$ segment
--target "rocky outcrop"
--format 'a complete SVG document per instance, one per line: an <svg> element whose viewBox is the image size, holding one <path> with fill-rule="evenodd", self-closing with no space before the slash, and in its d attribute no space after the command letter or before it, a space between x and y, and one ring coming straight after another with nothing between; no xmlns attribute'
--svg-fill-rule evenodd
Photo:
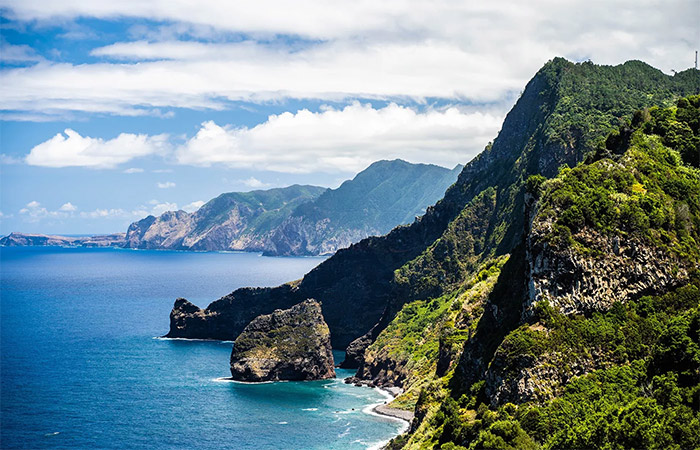
<svg viewBox="0 0 700 450"><path fill-rule="evenodd" d="M649 244L638 238L625 238L617 234L604 234L587 227L572 237L588 251L584 252L573 246L562 247L548 243L547 236L551 235L552 220L536 218L527 239L529 270L528 277L529 281L527 313L533 304L545 300L565 314L588 314L595 311L606 311L616 300L623 303L647 295L653 295L665 292L685 282L688 277L688 269L683 262L669 252Z"/></svg>
<svg viewBox="0 0 700 450"><path fill-rule="evenodd" d="M602 358L590 355L563 355L559 353L548 353L537 356L526 354L521 354L514 357L508 357L499 349L490 364L485 376L485 393L492 406L502 405L508 402L518 404L529 402L541 403L554 397L560 395L566 385L572 378L586 374L610 364Z"/></svg>
<svg viewBox="0 0 700 450"><path fill-rule="evenodd" d="M276 310L272 314L259 316L247 325L234 343L230 363L232 378L239 381L254 382L288 380L316 380L336 377L330 339L330 332L323 318L320 304L315 300L309 299L286 310Z"/></svg>
<svg viewBox="0 0 700 450"><path fill-rule="evenodd" d="M123 247L125 242L125 233L118 233L107 235L99 235L79 237L67 236L18 233L14 232L0 239L0 246L60 246L83 247Z"/></svg>

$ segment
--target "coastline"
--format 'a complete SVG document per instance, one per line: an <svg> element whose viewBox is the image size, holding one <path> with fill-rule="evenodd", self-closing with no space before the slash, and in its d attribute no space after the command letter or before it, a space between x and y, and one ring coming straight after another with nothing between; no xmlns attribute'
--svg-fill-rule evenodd
<svg viewBox="0 0 700 450"><path fill-rule="evenodd" d="M386 388L374 387L375 390L380 393L386 398L386 402L370 405L363 410L364 413L378 416L401 422L404 426L390 439L377 443L368 447L368 450L381 450L394 438L408 431L410 427L413 417L413 413L409 411L401 410L387 406L387 404L395 398L401 391L397 388Z"/></svg>

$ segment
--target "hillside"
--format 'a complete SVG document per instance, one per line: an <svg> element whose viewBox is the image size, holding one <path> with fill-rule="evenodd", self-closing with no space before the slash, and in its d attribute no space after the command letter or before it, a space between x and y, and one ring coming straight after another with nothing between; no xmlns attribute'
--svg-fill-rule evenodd
<svg viewBox="0 0 700 450"><path fill-rule="evenodd" d="M149 216L129 226L126 238L126 248L135 248L193 250L236 250L265 251L265 235L281 223L300 205L316 198L327 189L321 187L293 185L285 188L252 191L243 193L237 192L223 194L209 201L193 214L182 211L169 211L158 217Z"/></svg>
<svg viewBox="0 0 700 450"><path fill-rule="evenodd" d="M228 250L261 251L268 255L308 255L331 254L369 236L385 234L395 226L411 222L425 211L426 207L438 200L456 179L461 167L450 170L434 165L413 164L400 160L376 162L336 189L327 189L311 186L293 186L286 188L223 194L204 205L197 212L169 211L158 217L150 216L132 224L127 232L126 247L189 250Z"/></svg>
<svg viewBox="0 0 700 450"><path fill-rule="evenodd" d="M578 167L561 169L550 181L536 175L529 179L526 235L523 244L503 260L485 268L452 296L437 299L429 325L420 322L425 314L407 314L407 308L420 308L424 303L408 304L368 350L365 358L388 351L396 361L400 352L414 359L424 356L417 365L424 371L411 370L400 382L409 390L395 405L414 408L421 421L415 422L411 435L396 439L390 448L598 448L611 445L623 448L696 448L700 442L700 245L700 173L698 168L700 96L679 100L676 107L643 109L615 131ZM420 346L410 346L412 335L394 330L414 328L414 334L428 336Z"/></svg>
<svg viewBox="0 0 700 450"><path fill-rule="evenodd" d="M599 66L589 63L576 64L557 58L547 64L533 77L508 115L498 136L480 155L466 165L456 182L439 202L411 225L395 228L386 236L369 238L338 252L297 282L274 288L238 290L202 309L173 310L168 337L234 339L246 324L256 316L280 308L287 308L307 298L317 298L323 302L324 317L330 328L334 347L342 348L362 336L350 349L353 359L360 359L364 349L394 317L404 304L413 300L428 300L450 294L472 278L477 269L492 258L509 254L521 243L525 222L525 182L530 175L554 176L562 164L575 165L614 129L618 127L620 119L648 106L672 104L678 96L697 92L700 81L696 71L685 71L671 77L641 62L632 61L619 66ZM348 305L352 305L353 314L348 314Z"/></svg>
<svg viewBox="0 0 700 450"><path fill-rule="evenodd" d="M396 226L413 222L415 218L425 213L427 207L433 204L443 196L447 188L455 182L462 166L449 170L435 165L413 164L400 160L384 161L374 163L351 180L346 181L336 189L328 190L315 200L301 205L278 227L270 234L268 254L291 255L330 254L366 237L386 234Z"/></svg>

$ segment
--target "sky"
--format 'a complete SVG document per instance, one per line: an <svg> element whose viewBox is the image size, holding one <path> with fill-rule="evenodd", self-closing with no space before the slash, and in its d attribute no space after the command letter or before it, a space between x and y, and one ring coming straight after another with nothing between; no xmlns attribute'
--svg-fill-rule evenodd
<svg viewBox="0 0 700 450"><path fill-rule="evenodd" d="M36 233L85 234L123 231L136 219L174 209L192 211L223 192L265 189L298 183L334 187L379 159L397 159L453 167L468 162L496 137L505 116L538 68L554 57L614 65L637 58L669 74L692 66L700 41L700 5L697 0L629 1L494 0L490 1L262 0L149 0L0 0L0 235L15 231Z"/></svg>

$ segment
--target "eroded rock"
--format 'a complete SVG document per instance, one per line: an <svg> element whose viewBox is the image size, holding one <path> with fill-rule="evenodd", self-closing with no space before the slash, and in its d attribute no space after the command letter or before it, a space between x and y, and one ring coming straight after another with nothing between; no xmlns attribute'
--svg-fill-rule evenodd
<svg viewBox="0 0 700 450"><path fill-rule="evenodd" d="M334 363L330 338L330 331L322 316L320 303L315 300L309 299L286 310L276 310L271 314L259 316L249 323L235 341L231 356L231 372L233 380L252 382L291 380L317 380L335 377Z"/></svg>

